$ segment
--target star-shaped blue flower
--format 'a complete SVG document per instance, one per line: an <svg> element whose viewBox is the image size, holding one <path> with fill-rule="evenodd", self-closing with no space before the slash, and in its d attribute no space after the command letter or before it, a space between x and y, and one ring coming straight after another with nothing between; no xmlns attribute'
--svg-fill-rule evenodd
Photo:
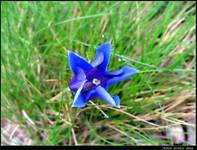
<svg viewBox="0 0 197 150"><path fill-rule="evenodd" d="M95 58L91 64L83 58L77 54L73 52L69 51L68 53L68 57L71 70L73 71L74 75L70 82L69 81L69 86L71 90L74 95L74 100L72 106L73 107L84 107L88 101L92 99L99 98L104 100L113 106L116 107L120 108L120 101L119 96L112 96L107 92L109 86L116 83L127 79L137 73L137 71L133 68L126 66L119 70L113 72L109 72L107 71L109 62L110 60L111 48L112 50L111 42L107 42L102 44L97 48L97 49L96 57Z"/></svg>

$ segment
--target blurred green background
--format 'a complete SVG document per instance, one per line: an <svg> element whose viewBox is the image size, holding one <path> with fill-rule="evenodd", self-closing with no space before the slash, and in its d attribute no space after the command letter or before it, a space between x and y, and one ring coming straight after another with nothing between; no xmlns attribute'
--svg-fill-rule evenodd
<svg viewBox="0 0 197 150"><path fill-rule="evenodd" d="M2 145L86 145L170 145L174 144L189 145L195 145L195 98L195 85L196 33L196 2L188 1L180 2L133 2L82 2L62 2L1 2L1 141ZM90 61L94 58L97 46L111 39L113 50L109 70L116 70L126 65L136 68L140 72L131 79L112 86L108 91L113 95L119 95L121 99L121 109L116 109L101 100L90 101L85 108L79 109L71 108L73 97L68 87L68 82L73 75L68 65L67 52L71 50L76 52Z"/></svg>

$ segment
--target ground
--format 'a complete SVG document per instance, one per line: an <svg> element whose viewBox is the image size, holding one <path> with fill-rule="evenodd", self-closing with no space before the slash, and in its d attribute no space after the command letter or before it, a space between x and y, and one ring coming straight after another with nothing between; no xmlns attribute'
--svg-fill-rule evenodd
<svg viewBox="0 0 197 150"><path fill-rule="evenodd" d="M189 145L195 145L195 102L196 98L195 87L196 82L195 78L196 72L195 68L196 54L196 2L160 2L65 2L1 2L1 127L1 144L6 145L26 145L30 144L39 145L151 145L170 145L174 144ZM110 40L112 41L112 53L109 70L117 70L125 66L131 66L140 72L130 79L112 86L108 91L113 95L119 95L121 99L121 109L112 107L100 99L88 102L85 108L77 109L72 107L73 96L67 85L73 74L69 68L67 55L69 50L76 52L90 61L95 57L97 45Z"/></svg>

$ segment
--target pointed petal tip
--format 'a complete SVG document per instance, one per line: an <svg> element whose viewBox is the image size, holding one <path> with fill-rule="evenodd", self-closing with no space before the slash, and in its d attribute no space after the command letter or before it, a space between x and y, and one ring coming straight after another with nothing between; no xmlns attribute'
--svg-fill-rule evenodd
<svg viewBox="0 0 197 150"><path fill-rule="evenodd" d="M132 69L132 70L134 74L138 73L138 70L137 70L133 68Z"/></svg>
<svg viewBox="0 0 197 150"><path fill-rule="evenodd" d="M85 105L81 105L79 106L74 104L73 103L71 107L74 108L80 108L85 107Z"/></svg>
<svg viewBox="0 0 197 150"><path fill-rule="evenodd" d="M109 41L105 43L108 43L111 47L112 43L112 40Z"/></svg>
<svg viewBox="0 0 197 150"><path fill-rule="evenodd" d="M136 73L139 73L139 70L136 70Z"/></svg>
<svg viewBox="0 0 197 150"><path fill-rule="evenodd" d="M110 105L114 107L116 108L120 108L120 104L114 103Z"/></svg>
<svg viewBox="0 0 197 150"><path fill-rule="evenodd" d="M116 106L113 107L120 108L120 105L118 105Z"/></svg>
<svg viewBox="0 0 197 150"><path fill-rule="evenodd" d="M105 43L107 43L112 44L112 40L110 38L110 40Z"/></svg>
<svg viewBox="0 0 197 150"><path fill-rule="evenodd" d="M120 108L120 100L119 96L113 96L114 101L115 103L114 107L119 108Z"/></svg>
<svg viewBox="0 0 197 150"><path fill-rule="evenodd" d="M69 49L68 54L69 56L73 56L83 58L82 56L81 56L77 53L70 50Z"/></svg>
<svg viewBox="0 0 197 150"><path fill-rule="evenodd" d="M120 103L118 104L119 103L115 103L115 105L111 105L116 108L120 108Z"/></svg>
<svg viewBox="0 0 197 150"><path fill-rule="evenodd" d="M70 50L69 49L68 54L69 56L74 55L75 55L77 54L72 51Z"/></svg>
<svg viewBox="0 0 197 150"><path fill-rule="evenodd" d="M68 57L70 58L73 54L73 52L69 50L68 53Z"/></svg>
<svg viewBox="0 0 197 150"><path fill-rule="evenodd" d="M108 46L109 46L110 49L112 46L112 40L110 40L102 43L101 44L100 46L105 46L103 45Z"/></svg>
<svg viewBox="0 0 197 150"><path fill-rule="evenodd" d="M131 71L133 75L137 73L139 73L137 72L139 71L134 68L129 66L125 66L124 69L126 69L130 71L130 73Z"/></svg>

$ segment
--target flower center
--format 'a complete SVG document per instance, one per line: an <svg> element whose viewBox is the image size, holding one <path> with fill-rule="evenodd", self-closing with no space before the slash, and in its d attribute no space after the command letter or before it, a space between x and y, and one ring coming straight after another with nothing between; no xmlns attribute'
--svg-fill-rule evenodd
<svg viewBox="0 0 197 150"><path fill-rule="evenodd" d="M92 83L96 85L97 86L102 82L96 78L95 77L92 81Z"/></svg>

